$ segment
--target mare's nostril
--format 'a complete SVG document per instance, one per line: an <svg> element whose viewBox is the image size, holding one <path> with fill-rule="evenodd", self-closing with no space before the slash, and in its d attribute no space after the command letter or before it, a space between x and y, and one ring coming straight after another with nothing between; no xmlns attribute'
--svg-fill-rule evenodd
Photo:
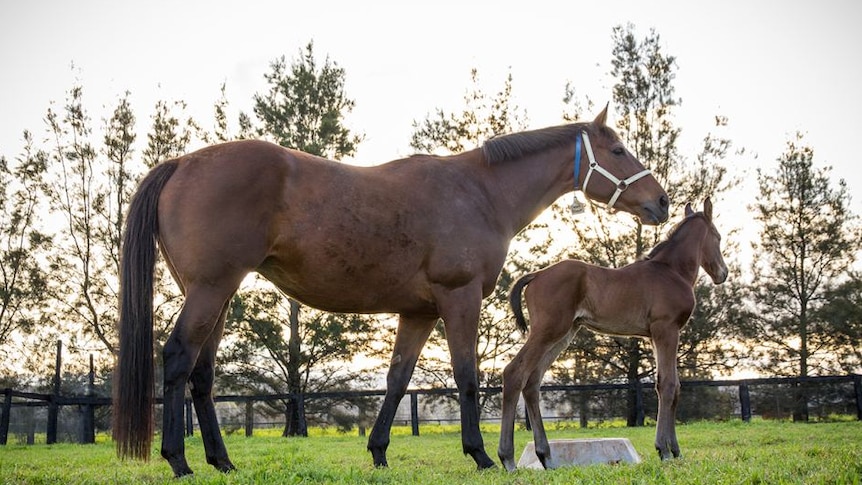
<svg viewBox="0 0 862 485"><path fill-rule="evenodd" d="M665 208L669 207L669 199L667 195L662 195L659 200L659 203L660 207Z"/></svg>

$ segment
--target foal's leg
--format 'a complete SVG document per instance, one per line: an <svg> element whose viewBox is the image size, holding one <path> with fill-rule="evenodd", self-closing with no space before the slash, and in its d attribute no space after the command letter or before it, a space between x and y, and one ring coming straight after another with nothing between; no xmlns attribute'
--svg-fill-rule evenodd
<svg viewBox="0 0 862 485"><path fill-rule="evenodd" d="M185 457L183 428L184 400L185 386L196 363L201 350L215 328L226 301L233 291L216 291L212 288L189 288L184 305L174 328L163 349L164 371L164 386L163 433L161 454L169 463L176 477L192 474Z"/></svg>
<svg viewBox="0 0 862 485"><path fill-rule="evenodd" d="M529 351L526 344L505 368L503 372L503 383L501 419L501 429L498 447L498 456L506 470L512 472L517 468L514 459L514 445L513 441L514 425L519 397L524 388L525 383L532 370L532 366L526 359L524 354Z"/></svg>
<svg viewBox="0 0 862 485"><path fill-rule="evenodd" d="M472 456L479 469L491 468L497 465L485 452L483 439L479 429L478 373L477 356L478 323L482 298L481 286L478 282L453 290L443 291L436 295L438 304L445 326L447 342L449 347L455 382L459 390L459 397L461 417L462 447L463 452Z"/></svg>
<svg viewBox="0 0 862 485"><path fill-rule="evenodd" d="M414 317L401 315L395 340L393 355L387 377L387 388L383 403L374 426L368 440L367 448L372 454L374 465L380 467L387 467L386 451L390 442L390 433L392 424L397 408L405 393L408 386L419 355L437 320L437 317Z"/></svg>
<svg viewBox="0 0 862 485"><path fill-rule="evenodd" d="M540 390L542 379L546 371L564 349L567 348L575 332L571 325L570 320L558 320L553 333L546 334L541 347L534 357L536 363L533 371L529 376L523 391L525 406L533 432L535 453L545 469L557 468L558 464L554 461L541 415L540 400ZM568 328L569 332L562 335L558 335Z"/></svg>
<svg viewBox="0 0 862 485"><path fill-rule="evenodd" d="M652 340L657 366L657 374L656 391L658 395L659 405L655 446L662 460L680 456L680 451L675 430L675 418L680 389L677 367L677 357L679 334L679 329L674 321L671 327L658 334L654 333Z"/></svg>
<svg viewBox="0 0 862 485"><path fill-rule="evenodd" d="M192 399L199 422L206 455L206 461L220 471L227 472L235 469L228 456L221 434L214 406L212 394L216 353L222 336L229 302L226 302L219 317L216 325L200 353L190 378Z"/></svg>

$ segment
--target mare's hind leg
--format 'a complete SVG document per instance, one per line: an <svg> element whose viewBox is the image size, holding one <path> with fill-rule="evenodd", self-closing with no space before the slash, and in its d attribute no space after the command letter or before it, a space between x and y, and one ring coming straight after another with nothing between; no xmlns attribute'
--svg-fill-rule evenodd
<svg viewBox="0 0 862 485"><path fill-rule="evenodd" d="M438 318L418 317L413 317L401 315L396 335L392 358L387 376L387 388L383 403L374 426L368 440L367 448L372 454L374 465L378 467L388 467L386 453L390 440L390 433L393 420L398 406L406 391L419 355Z"/></svg>
<svg viewBox="0 0 862 485"><path fill-rule="evenodd" d="M212 394L216 353L223 333L227 310L229 305L229 300L223 308L216 325L201 351L190 377L191 391L193 402L199 423L206 455L206 461L220 471L225 472L236 470L229 458L221 434L214 406Z"/></svg>
<svg viewBox="0 0 862 485"><path fill-rule="evenodd" d="M680 450L675 430L675 418L680 389L677 367L677 357L679 333L678 326L674 323L661 333L654 332L652 341L657 367L656 389L659 401L656 429L656 437L655 446L662 460L668 459L672 457L679 457Z"/></svg>
<svg viewBox="0 0 862 485"><path fill-rule="evenodd" d="M163 349L164 371L164 388L163 433L161 454L169 463L176 477L192 474L185 457L183 425L185 386L195 366L202 348L211 337L226 303L235 290L193 287L188 289L185 302L176 324Z"/></svg>

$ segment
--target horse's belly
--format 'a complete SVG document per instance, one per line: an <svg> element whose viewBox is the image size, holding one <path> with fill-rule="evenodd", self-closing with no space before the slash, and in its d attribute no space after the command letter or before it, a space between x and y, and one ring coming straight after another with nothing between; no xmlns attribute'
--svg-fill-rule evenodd
<svg viewBox="0 0 862 485"><path fill-rule="evenodd" d="M402 274L369 271L358 275L341 268L330 266L322 267L306 272L294 272L282 267L264 264L258 271L287 295L307 305L325 311L345 313L435 313L436 309L428 285L423 284L420 277L407 278Z"/></svg>
<svg viewBox="0 0 862 485"><path fill-rule="evenodd" d="M589 317L585 317L578 322L583 326L596 333L607 335L629 337L641 337L646 338L650 336L645 321L633 320L626 318L607 318L597 319Z"/></svg>

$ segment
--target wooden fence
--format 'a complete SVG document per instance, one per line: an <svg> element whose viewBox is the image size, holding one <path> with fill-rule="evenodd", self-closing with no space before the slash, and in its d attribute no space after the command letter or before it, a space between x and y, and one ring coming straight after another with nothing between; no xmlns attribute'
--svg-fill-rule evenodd
<svg viewBox="0 0 862 485"><path fill-rule="evenodd" d="M94 443L96 430L96 408L111 407L111 398L90 395L78 396L64 396L59 394L59 387L55 386L53 394L44 394L18 391L8 388L3 390L2 416L0 416L0 444L6 445L10 429L10 418L14 408L47 408L46 443L51 444L58 441L58 422L61 408L74 408L80 415L76 441L83 443ZM817 386L852 383L857 419L862 420L862 375L853 374L842 376L767 378L736 380L706 380L681 382L684 396L687 389L707 387L737 388L739 416L743 421L750 421L752 414L751 389L761 386L806 386L812 395L817 395ZM248 396L215 396L216 403L232 403L245 409L244 427L246 436L251 436L255 426L253 404L270 401L293 401L304 407L307 401L317 399L336 399L345 400L383 396L386 391L380 390L308 393L303 395L279 394ZM410 406L410 421L413 435L419 435L419 422L441 421L433 417L419 418L419 396L457 395L457 389L408 390ZM584 384L580 385L549 385L541 387L543 392L559 392L576 395L580 393L588 396L597 391L633 391L631 384ZM186 434L194 433L193 416L191 401L186 399ZM503 390L499 387L487 387L479 390L489 395L498 395ZM642 389L654 386L651 382L637 383L638 391L642 396ZM637 403L643 408L643 400ZM29 437L27 442L33 442L33 438ZM499 419L495 416L484 419ZM157 398L157 405L161 404L161 400Z"/></svg>

